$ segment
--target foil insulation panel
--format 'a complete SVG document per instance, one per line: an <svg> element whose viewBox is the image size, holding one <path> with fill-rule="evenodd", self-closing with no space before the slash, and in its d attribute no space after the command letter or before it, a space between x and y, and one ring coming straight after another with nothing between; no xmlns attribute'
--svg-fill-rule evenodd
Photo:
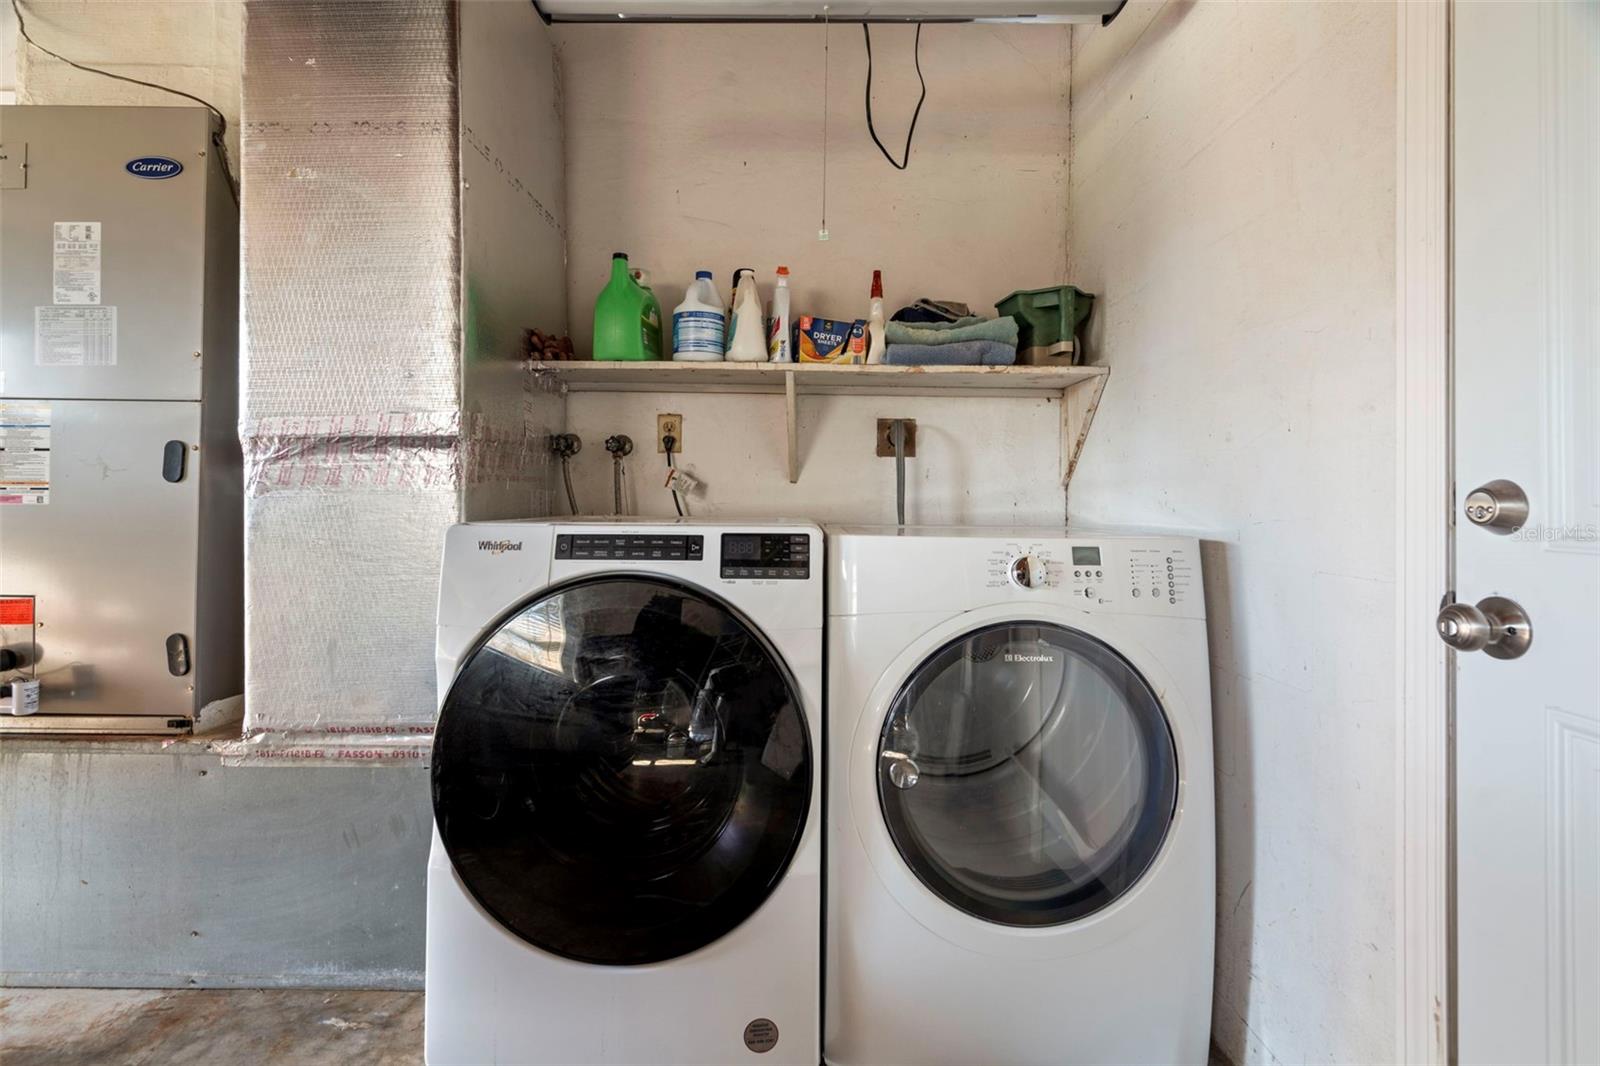
<svg viewBox="0 0 1600 1066"><path fill-rule="evenodd" d="M242 151L243 216L244 410L240 431L246 458L246 737L359 732L431 723L434 713L430 657L439 550L444 529L459 517L463 452L460 426L459 174L455 5L444 0L348 4L326 0L251 0L246 7Z"/></svg>
<svg viewBox="0 0 1600 1066"><path fill-rule="evenodd" d="M460 399L460 317L459 140L455 4L443 0L251 0L247 3L243 84L245 418L456 410Z"/></svg>
<svg viewBox="0 0 1600 1066"><path fill-rule="evenodd" d="M246 479L246 689L244 735L222 753L232 761L404 762L425 756L436 712L433 644L441 546L446 527L464 518L549 515L557 477L547 435L564 430L564 401L523 357L527 331L566 332L564 177L557 71L548 32L530 4L457 4L443 0L248 0L246 11L243 131L245 390L241 427Z"/></svg>

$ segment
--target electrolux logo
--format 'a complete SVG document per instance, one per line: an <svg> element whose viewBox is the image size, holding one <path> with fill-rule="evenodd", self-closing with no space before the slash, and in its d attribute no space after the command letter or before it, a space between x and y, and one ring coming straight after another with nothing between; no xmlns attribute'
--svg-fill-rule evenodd
<svg viewBox="0 0 1600 1066"><path fill-rule="evenodd" d="M510 551L515 551L519 552L523 550L523 541L514 542L507 539L499 540L479 540L477 546L479 551L498 555Z"/></svg>
<svg viewBox="0 0 1600 1066"><path fill-rule="evenodd" d="M183 165L175 160L165 157L149 156L131 160L125 166L126 171L136 177L154 180L173 178L183 171Z"/></svg>
<svg viewBox="0 0 1600 1066"><path fill-rule="evenodd" d="M1054 656L1046 654L1026 654L1006 653L1003 660L1008 663L1053 663L1057 660Z"/></svg>

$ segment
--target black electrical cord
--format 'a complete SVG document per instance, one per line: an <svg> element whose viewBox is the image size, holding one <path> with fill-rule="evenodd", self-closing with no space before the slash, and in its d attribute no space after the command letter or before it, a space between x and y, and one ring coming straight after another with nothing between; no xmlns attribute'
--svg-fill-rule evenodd
<svg viewBox="0 0 1600 1066"><path fill-rule="evenodd" d="M666 463L670 472L673 468L673 449L676 442L675 437L669 434L663 438L666 456ZM679 517L684 517L684 511L677 490L671 485L669 476L669 486L676 511Z"/></svg>
<svg viewBox="0 0 1600 1066"><path fill-rule="evenodd" d="M913 139L919 116L927 94L927 88L920 65L920 39L923 23L917 23L914 47L914 59L921 92L909 126L902 161L896 161L883 144L875 130L872 111L872 74L873 70L872 49L869 25L864 21L862 25L867 55L867 72L865 96L866 117L869 133L886 160L898 170L907 169Z"/></svg>
<svg viewBox="0 0 1600 1066"><path fill-rule="evenodd" d="M226 147L227 119L217 107L201 97L165 85L130 77L80 63L70 59L41 45L31 37L28 31L19 0L11 0L11 5L17 19L19 36L28 44L39 51L69 66L82 71L157 90L191 100L205 107L217 117L221 127L212 136L212 144L218 151L228 190L235 206L239 207L239 189L234 176Z"/></svg>
<svg viewBox="0 0 1600 1066"><path fill-rule="evenodd" d="M660 440L667 448L667 469L672 469L672 446L679 441L673 434L668 434ZM669 476L667 480L667 487L672 493L672 504L678 513L678 517L683 518L683 502L678 500L678 488L672 488L672 480Z"/></svg>

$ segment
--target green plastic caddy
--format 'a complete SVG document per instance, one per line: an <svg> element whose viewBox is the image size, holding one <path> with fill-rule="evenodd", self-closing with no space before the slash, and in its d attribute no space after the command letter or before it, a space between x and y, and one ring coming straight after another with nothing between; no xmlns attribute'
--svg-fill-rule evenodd
<svg viewBox="0 0 1600 1066"><path fill-rule="evenodd" d="M1082 362L1082 354L1075 341L1092 308L1094 297L1070 285L1015 291L995 305L998 312L1014 318L1019 323L1018 363L1034 365L1074 365Z"/></svg>

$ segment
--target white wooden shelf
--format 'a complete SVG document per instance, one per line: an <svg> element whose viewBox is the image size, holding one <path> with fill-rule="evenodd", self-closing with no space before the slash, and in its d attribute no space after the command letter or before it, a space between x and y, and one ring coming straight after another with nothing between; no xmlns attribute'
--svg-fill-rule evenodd
<svg viewBox="0 0 1600 1066"><path fill-rule="evenodd" d="M799 396L860 395L1023 397L1052 396L1061 403L1061 478L1064 486L1071 478L1109 375L1109 368L1096 366L910 366L776 363L615 362L573 361L534 364L535 373L550 376L563 392L753 393L786 396L788 478L791 483L799 481L799 458L797 406Z"/></svg>

